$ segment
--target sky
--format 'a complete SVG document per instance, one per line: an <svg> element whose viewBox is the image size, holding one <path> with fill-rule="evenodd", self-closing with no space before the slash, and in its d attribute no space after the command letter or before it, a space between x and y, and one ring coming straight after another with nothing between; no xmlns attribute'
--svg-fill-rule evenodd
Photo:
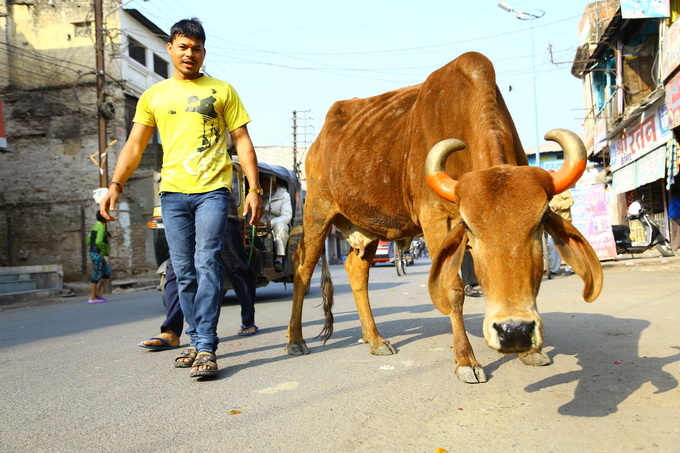
<svg viewBox="0 0 680 453"><path fill-rule="evenodd" d="M327 112L333 102L354 97L367 97L423 82L429 74L465 52L476 51L485 54L495 66L498 85L512 115L525 148L533 148L551 128L564 128L581 133L584 114L582 82L569 73L578 43L578 28L587 0L532 0L506 1L514 10L543 16L532 21L518 19L516 15L499 8L497 1L421 0L417 1L347 0L341 2L304 0L235 2L222 0L132 0L124 8L136 8L167 33L173 23L183 18L198 17L203 23L207 35L205 69L208 74L233 84L253 120L248 127L254 146L293 146L293 111L297 111L297 146L308 146L318 135Z"/></svg>

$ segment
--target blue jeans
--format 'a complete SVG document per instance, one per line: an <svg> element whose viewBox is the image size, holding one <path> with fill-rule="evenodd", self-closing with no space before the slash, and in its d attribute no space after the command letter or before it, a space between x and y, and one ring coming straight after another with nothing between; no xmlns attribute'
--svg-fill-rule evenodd
<svg viewBox="0 0 680 453"><path fill-rule="evenodd" d="M256 277L248 262L243 240L243 231L238 220L230 217L227 222L222 253L222 258L225 268L226 275L231 281L234 292L238 299L241 307L241 322L243 326L252 326L255 322L255 310L254 306L256 294ZM161 326L161 333L169 329L177 336L181 336L184 318L179 301L177 286L177 279L173 269L172 260L168 259L166 268L165 295L166 319ZM231 209L235 210L234 204Z"/></svg>
<svg viewBox="0 0 680 453"><path fill-rule="evenodd" d="M224 247L222 253L222 259L225 266L226 275L231 282L235 294L239 300L241 308L241 319L242 325L247 327L255 324L255 310L254 306L256 294L256 277L249 263L243 241L243 230L238 220L229 218L227 224Z"/></svg>
<svg viewBox="0 0 680 453"><path fill-rule="evenodd" d="M226 226L230 195L226 188L205 193L193 194L165 192L160 195L166 236L174 269L176 275L181 308L188 325L186 332L190 339L190 344L198 351L216 352L218 342L217 329L223 293L223 264L220 256Z"/></svg>

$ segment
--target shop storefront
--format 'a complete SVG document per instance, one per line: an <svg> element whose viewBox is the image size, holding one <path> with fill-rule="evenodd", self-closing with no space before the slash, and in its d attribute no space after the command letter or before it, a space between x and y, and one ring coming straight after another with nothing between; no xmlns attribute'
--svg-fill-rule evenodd
<svg viewBox="0 0 680 453"><path fill-rule="evenodd" d="M612 193L617 196L616 203L617 218L621 219L626 212L628 205L636 200L643 200L643 204L649 208L652 216L662 227L667 234L667 206L666 175L667 147L673 136L669 123L668 110L662 97L615 136L611 137L610 152L612 175ZM630 225L632 236L641 231L634 225Z"/></svg>

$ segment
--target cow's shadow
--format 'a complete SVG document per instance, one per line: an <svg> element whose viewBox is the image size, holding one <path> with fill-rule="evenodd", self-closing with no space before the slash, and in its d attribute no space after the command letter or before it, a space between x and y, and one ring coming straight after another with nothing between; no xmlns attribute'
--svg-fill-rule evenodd
<svg viewBox="0 0 680 453"><path fill-rule="evenodd" d="M553 363L568 359L564 356L575 356L580 369L554 375L526 386L525 390L530 393L574 382L576 386L573 399L559 408L558 412L563 415L587 417L604 417L617 412L619 405L635 392L648 383L655 387L657 394L667 392L678 387L678 380L663 369L666 365L680 361L680 346L672 345L679 352L661 357L639 354L641 335L652 324L645 320L616 317L600 314L552 312L542 314L546 334L545 351ZM399 313L423 314L436 309L430 304L420 304L374 308L373 312L380 334L392 342L397 351L408 344L434 335L451 334L451 326L448 316L421 317L388 320L383 319ZM325 350L339 348L358 348L357 341L362 335L357 313L353 310L335 312L336 324L345 321L356 322L356 326L337 329L326 346L319 338L308 338L308 345L313 353L321 353ZM471 339L475 337L483 339L482 328L483 314L465 315L466 330ZM483 366L487 375L491 379L495 371L511 360L516 360L517 355L503 356ZM313 326L321 327L324 319L318 318L304 323L306 329ZM286 325L265 329L269 331L285 331ZM246 350L226 355L237 355L254 353ZM285 345L269 345L264 350ZM257 362L248 364L242 367L257 366ZM282 355L281 360L292 357ZM368 349L364 349L361 353L368 354Z"/></svg>
<svg viewBox="0 0 680 453"><path fill-rule="evenodd" d="M666 365L680 361L680 346L668 345L679 352L665 356L639 355L641 334L651 325L650 321L595 314L554 312L541 314L545 327L547 354L552 362L567 360L566 356L574 356L580 369L558 374L526 386L525 390L530 393L574 382L576 386L573 399L559 408L558 412L563 415L587 417L604 417L617 412L619 405L648 382L656 388L655 394L667 392L678 387L678 380L663 369ZM430 305L424 305L375 308L374 313L380 333L392 342L397 351L405 345L430 336L451 333L449 318L445 316L430 318L413 318L381 322L380 317L392 315L397 311L423 313L435 308ZM338 330L333 336L333 344L327 348L356 347L357 338L361 338L361 328L357 326ZM483 314L465 315L466 329L470 337L483 338L482 330ZM517 355L501 356L493 362L483 365L488 377L510 360L517 360ZM338 321L356 317L356 312L340 312ZM320 344L312 349L325 349Z"/></svg>
<svg viewBox="0 0 680 453"><path fill-rule="evenodd" d="M652 324L645 320L613 317L608 315L575 313L548 313L542 315L548 337L548 345L555 347L548 354L552 361L560 360L560 356L572 356L576 358L581 369L555 375L524 387L529 392L533 392L567 383L576 382L576 387L573 399L559 408L558 412L563 415L590 417L604 417L618 411L618 405L648 382L656 388L655 394L666 392L678 387L678 381L674 376L663 370L663 366L680 361L680 345L668 345L679 352L662 357L654 357L650 355L639 355L640 339L643 331Z"/></svg>

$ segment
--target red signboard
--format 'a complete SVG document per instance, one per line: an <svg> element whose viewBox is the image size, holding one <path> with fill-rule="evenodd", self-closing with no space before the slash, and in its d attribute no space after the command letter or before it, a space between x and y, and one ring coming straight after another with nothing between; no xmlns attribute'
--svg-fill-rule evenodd
<svg viewBox="0 0 680 453"><path fill-rule="evenodd" d="M668 110L669 127L672 129L680 126L680 72L667 83L665 91L666 99L665 99Z"/></svg>

